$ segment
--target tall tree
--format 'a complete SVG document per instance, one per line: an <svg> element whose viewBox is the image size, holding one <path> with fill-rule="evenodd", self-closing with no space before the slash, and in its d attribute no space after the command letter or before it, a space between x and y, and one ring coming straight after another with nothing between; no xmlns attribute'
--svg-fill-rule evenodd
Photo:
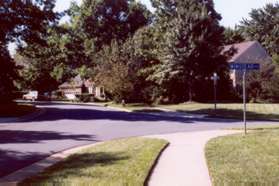
<svg viewBox="0 0 279 186"><path fill-rule="evenodd" d="M244 37L248 40L256 40L260 42L268 51L270 55L277 54L279 54L279 3L274 3L276 4L268 4L264 7L259 9L253 9L250 14L250 18L248 19L244 19L241 24L240 26L244 33Z"/></svg>
<svg viewBox="0 0 279 186"><path fill-rule="evenodd" d="M134 89L133 84L133 79L135 75L130 71L128 63L129 61L129 56L125 55L125 52L123 52L122 47L114 41L110 46L105 46L98 54L98 65L95 70L96 74L95 78L95 82L99 85L103 86L114 101L119 102L122 100L130 101L131 96Z"/></svg>
<svg viewBox="0 0 279 186"><path fill-rule="evenodd" d="M32 0L6 0L4 1L0 1L0 48L1 52L0 57L0 63L1 67L0 74L0 102L7 101L11 101L11 93L14 87L14 82L13 82L16 77L16 70L15 65L13 61L9 55L8 48L8 44L11 42L26 43L35 41L40 43L40 36L46 32L45 26L55 22L57 19L58 15L52 11L55 5L55 0L48 0L44 1L38 0L30 1Z"/></svg>
<svg viewBox="0 0 279 186"><path fill-rule="evenodd" d="M40 92L45 92L55 90L59 84L67 80L73 73L73 69L78 65L74 65L69 61L71 56L68 51L67 44L68 46L69 40L66 30L61 27L49 27L47 32L42 39L44 44L36 42L30 42L25 46L18 51L21 56L26 59L27 63L22 70L21 74L24 80L23 83L26 86L22 88L34 89ZM72 58L73 61L76 58Z"/></svg>
<svg viewBox="0 0 279 186"><path fill-rule="evenodd" d="M111 41L113 40L122 42L135 33L137 29L150 23L151 20L150 13L145 6L134 0L101 0L97 1L85 0L80 8L74 8L80 13L72 13L76 20L76 28L80 28L81 32L85 34L88 39L87 44L91 44L91 49L95 52L100 51L104 45L110 45Z"/></svg>
<svg viewBox="0 0 279 186"><path fill-rule="evenodd" d="M199 94L201 89L207 84L210 84L210 77L215 71L221 76L223 81L228 81L228 74L226 60L226 56L221 55L224 38L223 34L224 28L219 25L219 21L221 20L221 16L215 11L213 1L211 0L184 0L180 1L172 0L164 0L155 2L160 5L165 5L163 6L159 6L159 19L165 15L170 17L170 20L166 22L159 22L159 26L161 24L165 25L166 30L163 44L159 53L159 58L161 62L157 67L151 78L164 88L165 92L169 97L171 101L183 101L187 100L191 101L196 97L201 97ZM161 4L157 2L162 2Z"/></svg>

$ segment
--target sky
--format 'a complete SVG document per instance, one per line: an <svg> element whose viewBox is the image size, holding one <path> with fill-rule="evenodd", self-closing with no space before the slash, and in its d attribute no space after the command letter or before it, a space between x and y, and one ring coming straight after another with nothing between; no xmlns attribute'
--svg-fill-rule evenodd
<svg viewBox="0 0 279 186"><path fill-rule="evenodd" d="M249 18L249 11L250 13L252 9L258 8L262 8L265 4L270 3L279 3L279 0L214 0L215 4L215 9L221 14L223 18L221 22L221 25L232 28L236 25L240 23L240 21L244 18ZM63 11L69 8L71 1L74 1L81 5L82 0L57 0L57 5L56 3L55 11ZM137 0L145 4L150 9L152 9L151 5L150 0ZM10 44L9 49L13 54L15 49L15 44ZM64 19L65 20L68 18Z"/></svg>

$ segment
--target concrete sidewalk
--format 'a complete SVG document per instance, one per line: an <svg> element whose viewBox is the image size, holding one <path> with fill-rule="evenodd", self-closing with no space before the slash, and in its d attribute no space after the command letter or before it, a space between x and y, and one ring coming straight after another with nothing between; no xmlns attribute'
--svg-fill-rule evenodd
<svg viewBox="0 0 279 186"><path fill-rule="evenodd" d="M238 131L229 131L220 130L216 131L209 131L199 132L183 133L164 135L159 135L149 136L147 137L164 139L170 142L169 147L164 151L159 159L158 163L155 167L149 181L149 186L210 186L211 184L210 178L206 162L204 149L207 142L211 139L219 136L223 136L231 134L238 133Z"/></svg>

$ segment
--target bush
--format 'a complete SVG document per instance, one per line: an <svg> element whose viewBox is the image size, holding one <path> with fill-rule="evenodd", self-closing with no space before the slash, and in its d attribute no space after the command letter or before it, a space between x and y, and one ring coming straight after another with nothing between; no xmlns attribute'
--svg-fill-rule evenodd
<svg viewBox="0 0 279 186"><path fill-rule="evenodd" d="M94 96L91 94L82 94L78 96L78 100L81 102L94 102L95 100Z"/></svg>

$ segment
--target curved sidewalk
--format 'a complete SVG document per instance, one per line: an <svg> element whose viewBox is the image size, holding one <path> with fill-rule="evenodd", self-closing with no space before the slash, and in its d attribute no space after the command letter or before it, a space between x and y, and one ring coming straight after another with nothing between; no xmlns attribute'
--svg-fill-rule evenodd
<svg viewBox="0 0 279 186"><path fill-rule="evenodd" d="M204 149L207 142L211 139L216 137L221 136L238 133L238 131L230 131L218 130L216 131L193 132L187 133L182 133L165 135L161 135L147 136L153 138L159 138L164 139L170 142L170 144L166 150L162 154L157 164L154 169L148 184L150 186L211 186L210 178L206 162Z"/></svg>

